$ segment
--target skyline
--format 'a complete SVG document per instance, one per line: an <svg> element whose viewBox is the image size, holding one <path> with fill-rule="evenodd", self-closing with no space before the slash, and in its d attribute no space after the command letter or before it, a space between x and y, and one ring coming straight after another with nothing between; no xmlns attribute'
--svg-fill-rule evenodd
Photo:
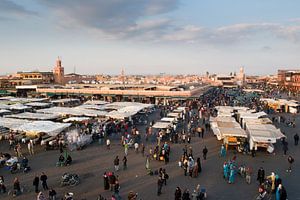
<svg viewBox="0 0 300 200"><path fill-rule="evenodd" d="M66 72L72 72L75 65L77 73L86 74L120 74L122 67L129 74L202 74L206 72L227 74L231 72L238 71L241 66L245 67L246 74L255 75L276 74L278 69L299 68L300 36L300 2L292 0L287 4L279 0L251 1L226 0L222 1L172 0L118 0L111 1L97 0L89 0L84 2L77 0L70 1L66 0L29 0L21 2L16 0L1 0L0 5L0 23L2 28L0 32L1 51L0 68L2 74L33 70L46 71L52 70L57 56L61 56Z"/></svg>

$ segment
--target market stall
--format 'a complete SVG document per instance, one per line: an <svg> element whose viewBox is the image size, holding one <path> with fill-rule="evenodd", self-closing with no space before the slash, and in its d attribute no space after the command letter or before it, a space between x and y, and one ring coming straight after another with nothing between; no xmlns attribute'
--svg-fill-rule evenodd
<svg viewBox="0 0 300 200"><path fill-rule="evenodd" d="M8 118L24 119L33 120L54 120L59 118L61 117L57 114L47 113L35 113L29 112L25 112L23 113L16 114L10 115L5 116Z"/></svg>
<svg viewBox="0 0 300 200"><path fill-rule="evenodd" d="M246 131L249 136L249 139L250 149L255 149L256 151L258 147L266 148L270 154L274 149L273 144L274 144L280 139L286 137L282 132L273 125L271 124L246 124Z"/></svg>
<svg viewBox="0 0 300 200"><path fill-rule="evenodd" d="M71 123L58 123L50 121L34 121L24 124L21 125L17 127L13 127L12 129L16 131L23 132L29 137L33 137L33 138L37 137L41 134L45 134L44 133L50 136L56 136L70 126L71 126Z"/></svg>

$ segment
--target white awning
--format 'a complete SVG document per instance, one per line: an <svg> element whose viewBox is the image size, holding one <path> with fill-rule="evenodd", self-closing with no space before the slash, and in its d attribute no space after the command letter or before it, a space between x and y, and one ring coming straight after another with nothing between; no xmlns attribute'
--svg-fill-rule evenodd
<svg viewBox="0 0 300 200"><path fill-rule="evenodd" d="M24 119L35 120L52 120L56 119L60 117L58 114L40 113L33 113L29 112L25 112L23 113L16 114L10 115L5 116L8 118L11 118Z"/></svg>
<svg viewBox="0 0 300 200"><path fill-rule="evenodd" d="M171 127L172 124L169 122L157 122L151 127L159 129L165 129Z"/></svg>
<svg viewBox="0 0 300 200"><path fill-rule="evenodd" d="M88 117L69 117L71 118L64 119L63 122L81 122L86 121L91 119Z"/></svg>
<svg viewBox="0 0 300 200"><path fill-rule="evenodd" d="M50 121L32 121L34 122L24 124L18 127L14 128L13 129L13 130L25 132L27 134L33 134L33 135L41 133L45 133L51 136L55 136L57 135L70 126L71 126L71 123L57 123Z"/></svg>

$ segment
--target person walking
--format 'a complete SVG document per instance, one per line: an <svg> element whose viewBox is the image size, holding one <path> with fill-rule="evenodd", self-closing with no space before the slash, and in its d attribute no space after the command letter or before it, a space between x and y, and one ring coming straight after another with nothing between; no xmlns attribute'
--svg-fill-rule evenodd
<svg viewBox="0 0 300 200"><path fill-rule="evenodd" d="M283 147L284 155L287 155L288 147L288 142L284 141L283 143Z"/></svg>
<svg viewBox="0 0 300 200"><path fill-rule="evenodd" d="M182 200L190 200L190 194L188 189L185 189L182 195Z"/></svg>
<svg viewBox="0 0 300 200"><path fill-rule="evenodd" d="M181 200L181 197L182 195L180 187L176 187L175 194L175 200Z"/></svg>
<svg viewBox="0 0 300 200"><path fill-rule="evenodd" d="M33 185L35 189L35 192L38 193L39 193L39 182L40 180L38 175L37 174L33 180Z"/></svg>
<svg viewBox="0 0 300 200"><path fill-rule="evenodd" d="M21 188L20 183L18 178L16 177L13 182L13 195L14 197L20 195L21 193Z"/></svg>
<svg viewBox="0 0 300 200"><path fill-rule="evenodd" d="M222 157L226 157L226 149L224 145L225 144L222 144L220 152L220 156Z"/></svg>
<svg viewBox="0 0 300 200"><path fill-rule="evenodd" d="M198 157L196 161L197 162L198 170L198 174L201 173L202 169L200 157Z"/></svg>
<svg viewBox="0 0 300 200"><path fill-rule="evenodd" d="M126 170L127 168L127 158L128 157L124 156L122 162L123 160L123 170Z"/></svg>
<svg viewBox="0 0 300 200"><path fill-rule="evenodd" d="M145 154L145 146L142 142L141 147L141 151L143 158Z"/></svg>
<svg viewBox="0 0 300 200"><path fill-rule="evenodd" d="M110 186L109 185L109 178L106 172L104 172L103 176L104 186L104 190L109 190Z"/></svg>
<svg viewBox="0 0 300 200"><path fill-rule="evenodd" d="M128 143L125 143L124 148L124 152L126 157L128 155L128 151L129 147Z"/></svg>
<svg viewBox="0 0 300 200"><path fill-rule="evenodd" d="M117 155L114 160L114 165L115 171L118 171L119 169L119 159Z"/></svg>
<svg viewBox="0 0 300 200"><path fill-rule="evenodd" d="M106 143L107 148L109 151L111 143L109 138L107 138Z"/></svg>
<svg viewBox="0 0 300 200"><path fill-rule="evenodd" d="M34 155L33 145L33 141L31 140L30 140L27 145L28 150L29 154L30 155Z"/></svg>
<svg viewBox="0 0 300 200"><path fill-rule="evenodd" d="M137 142L135 143L134 144L134 148L136 153L138 153L139 145Z"/></svg>
<svg viewBox="0 0 300 200"><path fill-rule="evenodd" d="M297 132L294 136L294 142L295 146L297 146L299 141L299 136Z"/></svg>
<svg viewBox="0 0 300 200"><path fill-rule="evenodd" d="M202 129L201 126L198 126L197 131L199 139L200 138L202 133Z"/></svg>
<svg viewBox="0 0 300 200"><path fill-rule="evenodd" d="M113 172L112 171L109 175L109 179L110 189L112 192L114 190L115 182L116 184L117 179Z"/></svg>
<svg viewBox="0 0 300 200"><path fill-rule="evenodd" d="M257 180L258 180L260 185L264 182L265 178L265 171L261 166L258 171Z"/></svg>
<svg viewBox="0 0 300 200"><path fill-rule="evenodd" d="M120 189L120 185L118 180L116 180L114 187L114 195L116 199L117 200L121 198L119 193Z"/></svg>
<svg viewBox="0 0 300 200"><path fill-rule="evenodd" d="M4 177L2 176L0 176L0 193L6 193L6 187L4 183Z"/></svg>
<svg viewBox="0 0 300 200"><path fill-rule="evenodd" d="M208 151L207 147L205 146L202 152L203 152L203 159L206 160Z"/></svg>
<svg viewBox="0 0 300 200"><path fill-rule="evenodd" d="M157 196L160 196L162 192L161 193L163 185L163 181L161 176L159 176L157 183L158 188L157 192Z"/></svg>
<svg viewBox="0 0 300 200"><path fill-rule="evenodd" d="M290 172L292 171L292 165L294 161L294 158L291 156L288 157L288 162L289 166L287 170L285 171Z"/></svg>
<svg viewBox="0 0 300 200"><path fill-rule="evenodd" d="M281 183L279 186L281 188L279 192L280 192L280 200L287 200L287 194L286 190L284 186L283 187Z"/></svg>
<svg viewBox="0 0 300 200"><path fill-rule="evenodd" d="M58 194L56 192L52 187L49 191L49 200L56 200L56 195Z"/></svg>
<svg viewBox="0 0 300 200"><path fill-rule="evenodd" d="M40 177L41 183L42 181L42 186L44 190L48 190L49 189L47 183L48 176L47 178L47 176L43 171Z"/></svg>

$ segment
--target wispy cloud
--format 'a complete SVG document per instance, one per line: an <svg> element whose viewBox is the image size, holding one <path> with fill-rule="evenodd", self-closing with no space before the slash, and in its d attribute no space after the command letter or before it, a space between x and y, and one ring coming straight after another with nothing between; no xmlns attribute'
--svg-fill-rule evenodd
<svg viewBox="0 0 300 200"><path fill-rule="evenodd" d="M56 23L64 27L92 31L101 36L111 39L141 40L154 42L158 41L163 42L180 42L198 44L196 43L219 45L240 43L255 40L262 35L267 35L272 38L289 41L295 43L300 42L300 25L297 23L299 19L284 23L242 23L225 26L210 28L193 25L185 25L179 24L171 18L166 17L167 14L177 9L180 4L180 0L90 0L82 2L82 0L36 0L36 3L44 5L47 8L49 16L54 17ZM15 4L17 10L22 9ZM3 0L7 3L11 1Z"/></svg>
<svg viewBox="0 0 300 200"><path fill-rule="evenodd" d="M179 1L177 0L100 0L91 0L83 2L80 0L38 0L37 2L47 6L51 13L55 13L60 20L63 25L71 25L84 28L89 28L119 37L127 36L126 33L130 34L131 33L137 31L143 32L142 29L150 30L156 27L159 21L152 22L152 24L148 21L143 22L142 20L148 17L164 14L176 9Z"/></svg>
<svg viewBox="0 0 300 200"><path fill-rule="evenodd" d="M20 18L28 16L33 16L37 15L37 13L33 11L27 9L20 5L15 3L15 2L8 0L1 0L0 3L0 18L3 20L8 20L12 18Z"/></svg>

